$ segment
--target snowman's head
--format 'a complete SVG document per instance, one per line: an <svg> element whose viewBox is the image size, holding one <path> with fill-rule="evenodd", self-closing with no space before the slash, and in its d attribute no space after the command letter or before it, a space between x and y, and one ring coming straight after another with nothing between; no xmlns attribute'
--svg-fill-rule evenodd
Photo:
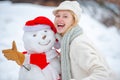
<svg viewBox="0 0 120 80"><path fill-rule="evenodd" d="M45 52L49 50L54 46L55 40L55 36L54 32L50 29L42 29L42 30L30 32L24 32L23 38L24 46L27 51L32 53L36 53Z"/></svg>
<svg viewBox="0 0 120 80"><path fill-rule="evenodd" d="M51 21L47 18L42 16L43 17L39 16L41 17L38 17L33 20L31 20L26 22L26 26L24 28L23 40L25 49L28 51L26 52L33 53L39 53L49 51L54 45L56 39L55 38L56 29Z"/></svg>

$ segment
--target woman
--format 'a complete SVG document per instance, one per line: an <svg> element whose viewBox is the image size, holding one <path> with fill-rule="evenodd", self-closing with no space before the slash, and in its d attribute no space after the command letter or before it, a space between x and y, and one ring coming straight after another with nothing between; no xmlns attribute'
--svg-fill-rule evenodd
<svg viewBox="0 0 120 80"><path fill-rule="evenodd" d="M72 80L70 79L77 80L109 80L110 76L110 69L106 63L105 63L104 59L98 52L90 41L85 35L83 31L79 26L78 23L81 15L81 11L82 11L80 7L78 2L76 1L63 1L58 7L54 9L53 13L55 17L54 23L57 29L59 35L60 34L62 36L61 43L61 64L62 76L62 80Z"/></svg>

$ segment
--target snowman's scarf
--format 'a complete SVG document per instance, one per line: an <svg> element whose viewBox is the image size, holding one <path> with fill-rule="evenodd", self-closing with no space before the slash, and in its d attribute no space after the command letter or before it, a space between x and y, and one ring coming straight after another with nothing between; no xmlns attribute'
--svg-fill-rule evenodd
<svg viewBox="0 0 120 80"><path fill-rule="evenodd" d="M39 53L33 53L35 54L31 54L30 57L30 63L35 65L41 68L42 69L43 69L50 63L48 62L47 61L46 54L45 53L41 53L37 54Z"/></svg>
<svg viewBox="0 0 120 80"><path fill-rule="evenodd" d="M62 76L62 80L70 80L72 77L70 67L71 69L70 64L70 54L69 56L70 49L70 45L72 40L76 37L82 33L82 30L78 25L74 27L63 36L61 43L61 62Z"/></svg>

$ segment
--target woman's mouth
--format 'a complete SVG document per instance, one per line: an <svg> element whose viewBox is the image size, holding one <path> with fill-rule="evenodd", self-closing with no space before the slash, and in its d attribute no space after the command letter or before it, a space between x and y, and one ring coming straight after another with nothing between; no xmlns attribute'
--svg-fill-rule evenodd
<svg viewBox="0 0 120 80"><path fill-rule="evenodd" d="M59 29L61 27L62 28L66 25L64 24L59 24L57 25Z"/></svg>

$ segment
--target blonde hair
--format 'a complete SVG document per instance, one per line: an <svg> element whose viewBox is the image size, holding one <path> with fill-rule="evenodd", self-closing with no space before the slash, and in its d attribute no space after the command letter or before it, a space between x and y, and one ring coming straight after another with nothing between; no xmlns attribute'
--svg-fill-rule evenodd
<svg viewBox="0 0 120 80"><path fill-rule="evenodd" d="M71 11L70 12L72 15L74 19L74 22L72 26L76 26L78 24L79 20L77 16L73 11L69 10L67 11Z"/></svg>
<svg viewBox="0 0 120 80"><path fill-rule="evenodd" d="M70 28L66 31L69 31L70 30L78 24L79 20L77 16L73 11L69 10L68 10L71 14L73 17L74 21L72 25L70 26L72 27L68 27Z"/></svg>

